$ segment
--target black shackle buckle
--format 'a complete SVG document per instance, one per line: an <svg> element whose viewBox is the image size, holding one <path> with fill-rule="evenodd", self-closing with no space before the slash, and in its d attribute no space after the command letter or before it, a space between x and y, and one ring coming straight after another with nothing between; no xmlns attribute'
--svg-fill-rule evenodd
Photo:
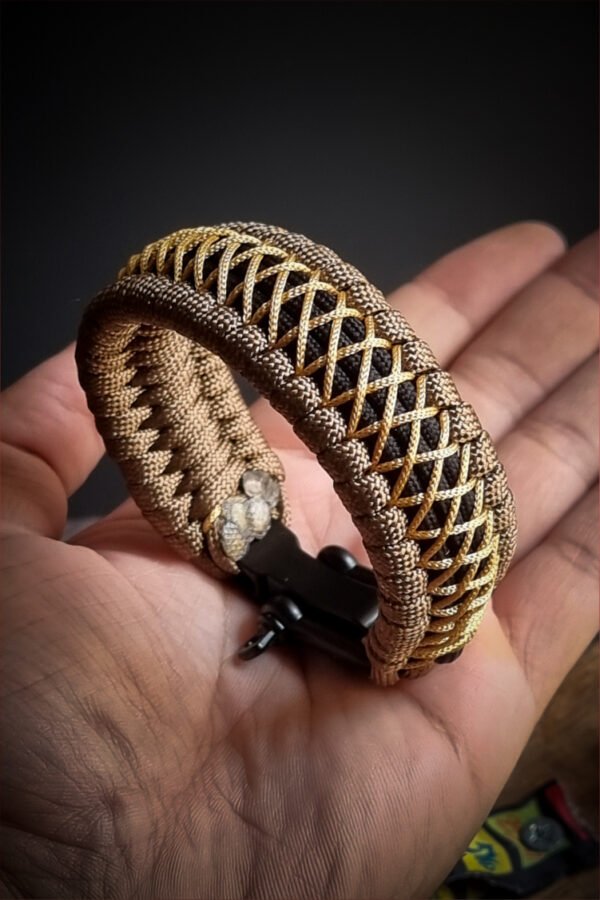
<svg viewBox="0 0 600 900"><path fill-rule="evenodd" d="M330 656L364 667L370 666L362 641L379 613L373 570L358 564L350 552L340 547L330 546L323 548L316 558L302 550L295 535L279 521L274 521L264 538L253 541L244 557L237 562L240 572L237 581L245 593L261 605L258 631L238 652L240 659L249 660L263 653L266 649L291 635L325 651Z"/></svg>

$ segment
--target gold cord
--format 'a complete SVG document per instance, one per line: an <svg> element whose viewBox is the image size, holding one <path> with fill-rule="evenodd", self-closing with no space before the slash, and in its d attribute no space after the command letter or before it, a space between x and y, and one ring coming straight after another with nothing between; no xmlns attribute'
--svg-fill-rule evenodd
<svg viewBox="0 0 600 900"><path fill-rule="evenodd" d="M235 564L220 557L214 532L222 502L236 494L245 471L258 470L283 483L282 464L255 426L227 366L240 370L288 420L328 473L361 534L377 579L380 613L365 642L375 681L392 685L400 676L424 675L439 658L462 648L475 633L493 590L510 562L516 539L515 505L489 435L483 430L472 407L462 401L448 373L441 370L428 347L363 275L328 249L280 228L252 223L183 229L147 246L120 271L118 281L100 294L86 311L79 334L77 356L80 378L109 453L118 461L138 506L172 546L216 575L235 570ZM288 517L284 495L272 515Z"/></svg>

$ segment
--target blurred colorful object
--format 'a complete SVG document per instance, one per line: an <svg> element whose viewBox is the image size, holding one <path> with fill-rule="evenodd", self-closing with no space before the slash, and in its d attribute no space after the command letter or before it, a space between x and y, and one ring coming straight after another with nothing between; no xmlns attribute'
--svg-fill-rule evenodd
<svg viewBox="0 0 600 900"><path fill-rule="evenodd" d="M560 878L598 864L599 850L598 841L576 817L569 805L564 792L558 782L550 781L524 800L520 805L500 808L493 811L476 834L460 860L433 896L433 900L470 900L474 898L499 898L528 897Z"/></svg>

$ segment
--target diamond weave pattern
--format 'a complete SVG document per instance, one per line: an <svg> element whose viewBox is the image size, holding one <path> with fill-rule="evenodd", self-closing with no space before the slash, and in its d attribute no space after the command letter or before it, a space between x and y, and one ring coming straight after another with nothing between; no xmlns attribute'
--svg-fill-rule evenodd
<svg viewBox="0 0 600 900"><path fill-rule="evenodd" d="M153 309L149 330L131 332L131 316L123 315L122 328L129 327L129 340L162 332L166 326L209 349L201 351L212 360L221 343L228 346L221 356L248 377L289 420L332 478L336 490L354 518L377 577L380 613L365 642L374 677L381 684L394 684L398 677L423 675L439 659L460 650L475 633L494 588L506 570L515 547L516 529L513 499L489 436L484 432L473 409L461 399L449 375L440 369L428 347L362 274L331 251L302 236L259 223L230 223L219 226L181 230L148 246L119 272L121 288L150 277L188 287L196 296L210 298L210 308L236 326L215 334L219 317L204 316L201 335L194 331L193 312L179 312L175 302L162 311L164 291ZM136 403L153 405L147 385ZM141 299L136 321L144 321ZM202 491L202 477L190 486Z"/></svg>

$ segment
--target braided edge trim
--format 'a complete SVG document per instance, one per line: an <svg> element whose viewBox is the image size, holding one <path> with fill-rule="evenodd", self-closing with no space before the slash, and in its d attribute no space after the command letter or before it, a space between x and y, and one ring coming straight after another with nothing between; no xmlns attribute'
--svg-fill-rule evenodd
<svg viewBox="0 0 600 900"><path fill-rule="evenodd" d="M424 640L431 618L431 602L416 540L407 539L407 520L402 508L390 506L391 496L387 482L378 471L368 472L369 459L362 442L347 436L347 424L336 408L325 407L312 382L297 372L280 349L269 347L264 335L254 324L233 322L233 312L209 294L210 317L203 315L202 344L223 356L223 340L234 326L248 356L245 367L237 354L234 365L283 413L334 480L335 487L352 515L365 544L378 580L381 613L365 644L379 683L394 683L399 667L407 674L421 674L431 667L434 658L464 645L478 625L494 585L502 578L512 554L516 532L512 498L489 436L482 429L472 409L462 403L449 375L440 369L425 342L419 339L401 315L389 307L382 294L353 267L341 261L332 251L282 229L252 223L181 230L137 253L119 274L121 287L132 289L131 279L160 279L162 292L167 289L165 275L128 275L132 272L163 272L169 253L181 254L207 237L235 242L240 235L252 236L262 253L283 250L330 282L333 290L345 293L346 304L374 322L376 336L401 346L414 374L426 376L426 402L448 411L450 426L461 411L461 430L453 439L470 447L467 476L481 482L481 500L487 508L497 547L490 555L489 588L468 611L472 627L462 632L456 646L445 643L441 654ZM158 316L164 326L183 331L171 296L166 316ZM190 327L192 340L198 340L198 328ZM161 307L152 289L154 311ZM175 266L177 289L188 287L178 280ZM148 308L148 294L140 301ZM395 631L401 641L390 640ZM124 313L122 303L116 315Z"/></svg>

